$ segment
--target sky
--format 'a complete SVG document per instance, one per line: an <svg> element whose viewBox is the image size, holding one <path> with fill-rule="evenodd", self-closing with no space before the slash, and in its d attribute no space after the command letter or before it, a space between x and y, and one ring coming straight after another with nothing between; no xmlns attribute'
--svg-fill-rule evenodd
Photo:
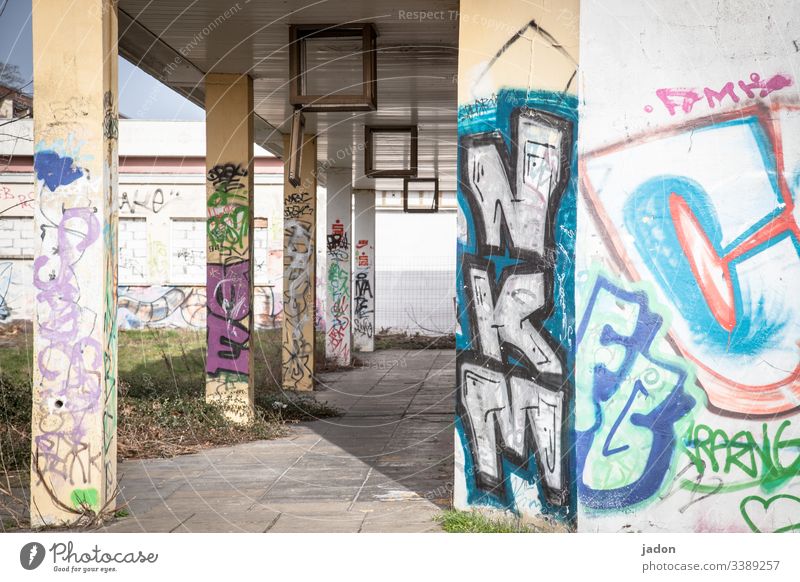
<svg viewBox="0 0 800 582"><path fill-rule="evenodd" d="M204 120L205 116L203 110L120 56L119 61L119 109L121 114L135 119L178 120ZM26 84L32 79L32 55L31 0L0 0L0 10L6 3L0 18L0 68L6 64L18 66ZM24 88L24 92L32 93L32 84Z"/></svg>

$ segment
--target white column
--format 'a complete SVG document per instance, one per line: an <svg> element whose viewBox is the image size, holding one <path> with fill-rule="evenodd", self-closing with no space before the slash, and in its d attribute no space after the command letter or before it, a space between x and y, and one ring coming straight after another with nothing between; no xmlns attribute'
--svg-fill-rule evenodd
<svg viewBox="0 0 800 582"><path fill-rule="evenodd" d="M352 326L351 321L351 295L352 183L352 170L349 166L341 168L329 168L327 172L327 238L327 265L326 288L327 294L326 317L326 358L346 367L351 361Z"/></svg>
<svg viewBox="0 0 800 582"><path fill-rule="evenodd" d="M374 352L375 307L375 190L355 190L354 195L354 249L353 306L353 336L354 348L361 352Z"/></svg>

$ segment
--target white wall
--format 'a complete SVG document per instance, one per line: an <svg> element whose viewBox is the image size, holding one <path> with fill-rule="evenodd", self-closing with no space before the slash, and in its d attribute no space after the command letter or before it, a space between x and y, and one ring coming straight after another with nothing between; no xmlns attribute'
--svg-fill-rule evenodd
<svg viewBox="0 0 800 582"><path fill-rule="evenodd" d="M119 177L120 207L119 254L120 328L148 325L205 326L204 311L197 306L205 302L205 180L201 173L173 174L154 168L150 174L121 173ZM415 331L452 331L454 316L452 304L455 281L455 217L452 193L443 193L439 214L405 214L399 211L380 211L380 207L400 207L402 196L396 192L378 192L376 225L378 285L383 284L386 294L376 293L376 331L383 327ZM32 294L30 290L33 235L33 175L16 173L0 173L0 322L31 318ZM283 222L282 209L282 173L255 175L254 215L255 275L256 292L255 315L257 326L278 324L281 312ZM155 156L176 160L205 154L205 123L120 120L120 156ZM8 126L9 139L0 141L0 156L32 156L31 120L19 120ZM317 314L325 313L325 243L318 245ZM326 232L325 188L318 187L318 233ZM163 312L150 306L168 306L170 315L154 322L149 314ZM429 272L422 287L420 271ZM256 156L270 156L256 146ZM324 327L324 319L318 317L318 327Z"/></svg>
<svg viewBox="0 0 800 582"><path fill-rule="evenodd" d="M153 174L121 174L119 178L120 203L118 241L120 301L119 322L122 329L147 325L190 326L205 326L205 311L196 307L205 304L206 190L203 174ZM33 293L31 269L34 243L32 175L28 174L0 174L0 322L31 318ZM255 307L256 325L273 326L280 322L281 311L283 222L282 209L283 174L260 174L255 177L254 211L255 279L256 290ZM318 295L324 297L323 260L318 268ZM324 213L320 214L317 227L324 228ZM317 196L324 201L325 190L321 188ZM325 246L321 245L317 253L324 255ZM169 293L174 287L180 290Z"/></svg>
<svg viewBox="0 0 800 582"><path fill-rule="evenodd" d="M800 522L800 481L796 477L797 449L789 455L784 443L800 437L800 384L797 380L800 270L797 212L790 212L797 199L800 167L800 113L797 108L800 55L796 48L797 0L770 0L756 3L734 2L583 0L581 13L580 138L583 186L579 200L576 296L579 335L576 359L576 429L581 435L578 457L579 530L584 531L774 531ZM614 379L602 401L596 401L596 367L603 365ZM755 243L748 253L736 258L736 248L750 236ZM609 341L613 329L630 343ZM760 228L782 214L782 221ZM774 162L781 151L783 169Z"/></svg>
<svg viewBox="0 0 800 582"><path fill-rule="evenodd" d="M444 210L434 214L407 214L402 212L378 210L376 214L376 331L384 329L432 334L454 333L455 320L456 212Z"/></svg>

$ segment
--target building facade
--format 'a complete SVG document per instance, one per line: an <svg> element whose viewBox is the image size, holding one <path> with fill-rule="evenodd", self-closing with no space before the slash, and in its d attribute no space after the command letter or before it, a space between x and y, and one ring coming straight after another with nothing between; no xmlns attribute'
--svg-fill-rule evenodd
<svg viewBox="0 0 800 582"><path fill-rule="evenodd" d="M173 327L205 328L206 322L206 276L205 131L203 122L173 121L148 121L124 119L120 121L118 328ZM376 295L376 329L428 334L452 333L454 316L455 249L448 246L456 227L454 193L443 193L440 212L416 218L427 223L410 237L409 222L403 214L402 192L387 190L376 193L377 251L376 287L386 291ZM0 324L32 319L35 234L33 220L34 181L31 119L19 119L5 129L12 135L0 147ZM283 162L256 146L254 207L254 318L256 327L277 328L282 320L283 234ZM324 329L326 247L321 244L317 250L316 328ZM318 229L325 230L325 188L318 188Z"/></svg>
<svg viewBox="0 0 800 582"><path fill-rule="evenodd" d="M118 257L119 327L125 329L159 326L204 328L206 321L206 276L205 131L203 122L177 122L122 120L120 124L120 156ZM33 306L33 269L35 233L33 219L34 192L31 119L19 119L7 128L13 131L12 138L0 144L0 152L5 162L0 173L0 322L31 319ZM267 152L257 147L255 164L254 265L255 298L254 313L256 326L275 327L281 322L282 248L283 225L282 210L282 163ZM324 313L318 304L317 325L325 325L319 314ZM318 293L321 302L325 293Z"/></svg>

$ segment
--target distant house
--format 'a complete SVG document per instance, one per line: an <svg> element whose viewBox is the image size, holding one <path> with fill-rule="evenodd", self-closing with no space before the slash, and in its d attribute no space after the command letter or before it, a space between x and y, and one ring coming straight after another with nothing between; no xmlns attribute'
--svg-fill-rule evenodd
<svg viewBox="0 0 800 582"><path fill-rule="evenodd" d="M12 87L0 84L0 119L12 119L26 117L32 115L32 96L24 93Z"/></svg>

